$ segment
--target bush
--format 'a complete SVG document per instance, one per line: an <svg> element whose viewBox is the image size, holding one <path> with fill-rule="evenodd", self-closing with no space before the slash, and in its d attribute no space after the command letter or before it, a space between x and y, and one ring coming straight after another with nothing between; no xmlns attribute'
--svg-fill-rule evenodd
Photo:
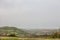
<svg viewBox="0 0 60 40"><path fill-rule="evenodd" d="M56 32L55 34L54 32L53 38L60 38L60 34Z"/></svg>
<svg viewBox="0 0 60 40"><path fill-rule="evenodd" d="M11 35L7 35L10 37L18 37L14 34L9 34Z"/></svg>

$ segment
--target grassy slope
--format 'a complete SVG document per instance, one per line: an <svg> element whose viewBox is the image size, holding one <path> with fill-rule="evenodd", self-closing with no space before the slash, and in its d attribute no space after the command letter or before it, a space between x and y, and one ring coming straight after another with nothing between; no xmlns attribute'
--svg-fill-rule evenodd
<svg viewBox="0 0 60 40"><path fill-rule="evenodd" d="M15 27L10 27L6 26L4 27L0 27L0 34L4 33L11 34L13 33L14 35L14 33L19 36L21 37L22 35L27 36L29 36L26 34L29 34L21 29L19 29Z"/></svg>

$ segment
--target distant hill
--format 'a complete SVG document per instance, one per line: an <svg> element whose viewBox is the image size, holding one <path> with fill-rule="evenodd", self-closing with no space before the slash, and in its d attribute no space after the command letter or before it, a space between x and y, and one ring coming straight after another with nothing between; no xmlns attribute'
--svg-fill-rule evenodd
<svg viewBox="0 0 60 40"><path fill-rule="evenodd" d="M58 34L60 34L60 30L54 29L32 29L28 30L24 29L20 29L15 27L3 26L5 27L0 27L0 36L12 36L16 35L18 37L38 37L36 36L41 37L41 35L47 35L51 35L57 32L58 31L59 31ZM45 36L43 36L43 37L44 37Z"/></svg>
<svg viewBox="0 0 60 40"><path fill-rule="evenodd" d="M60 29L31 29L26 31L32 34L33 34L34 37L42 37L45 38L43 37L48 38L46 37L53 38L60 38Z"/></svg>
<svg viewBox="0 0 60 40"><path fill-rule="evenodd" d="M50 35L58 31L56 30L58 29L31 29L29 30L25 30L28 32L32 34L38 35L42 35L46 34Z"/></svg>
<svg viewBox="0 0 60 40"><path fill-rule="evenodd" d="M14 34L19 37L28 37L30 34L26 32L21 29L15 28L17 27L13 27L3 26L5 27L0 27L0 35L3 34L9 34L7 35L12 34Z"/></svg>

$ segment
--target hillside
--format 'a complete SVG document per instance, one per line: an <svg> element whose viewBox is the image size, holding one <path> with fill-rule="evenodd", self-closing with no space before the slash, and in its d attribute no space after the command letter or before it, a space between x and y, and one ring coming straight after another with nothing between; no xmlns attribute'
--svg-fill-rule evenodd
<svg viewBox="0 0 60 40"><path fill-rule="evenodd" d="M32 34L39 35L43 35L47 34L50 35L58 31L56 30L58 29L29 29L31 30L26 30L26 32L28 32Z"/></svg>
<svg viewBox="0 0 60 40"><path fill-rule="evenodd" d="M50 29L31 29L29 30L16 28L17 27L13 27L3 26L5 27L0 27L0 36L10 36L8 37L12 36L11 37L15 35L15 37L41 37L41 34L44 38L44 35L51 35L53 36L54 33L54 36L57 32L57 29L52 29L54 30ZM58 33L60 35L60 29ZM47 37L48 36L46 36L46 37ZM59 37L60 37L60 36L59 36Z"/></svg>
<svg viewBox="0 0 60 40"><path fill-rule="evenodd" d="M3 26L5 27L0 27L0 35L4 35L5 33L5 35L9 34L7 35L11 34L15 34L16 36L23 37L27 37L29 34L30 36L30 34L26 32L21 29L15 28L17 27L13 27Z"/></svg>

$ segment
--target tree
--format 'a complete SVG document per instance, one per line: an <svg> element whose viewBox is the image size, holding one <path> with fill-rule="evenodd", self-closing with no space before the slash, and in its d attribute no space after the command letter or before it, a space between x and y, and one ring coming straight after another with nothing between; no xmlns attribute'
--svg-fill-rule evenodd
<svg viewBox="0 0 60 40"><path fill-rule="evenodd" d="M11 35L7 35L10 37L18 37L14 34L9 34Z"/></svg>

